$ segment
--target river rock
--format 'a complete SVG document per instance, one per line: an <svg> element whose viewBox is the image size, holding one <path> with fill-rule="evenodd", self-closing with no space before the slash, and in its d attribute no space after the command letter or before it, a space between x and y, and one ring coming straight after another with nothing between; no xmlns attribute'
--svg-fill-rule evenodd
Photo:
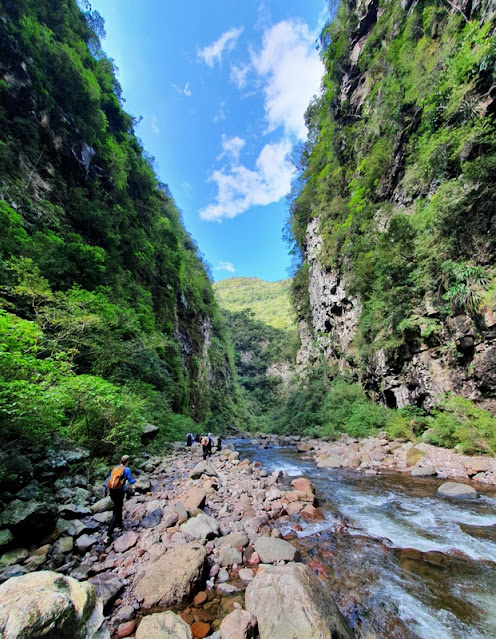
<svg viewBox="0 0 496 639"><path fill-rule="evenodd" d="M134 594L138 601L142 602L143 607L148 609L158 605L165 607L172 607L180 605L192 592L201 581L203 577L205 569L206 551L204 547L197 543L192 542L169 549L163 556L141 568L136 576L134 588Z"/></svg>
<svg viewBox="0 0 496 639"><path fill-rule="evenodd" d="M38 639L42 637L53 637L59 639L109 639L110 635L105 628L101 602L97 597L95 588L87 582L80 583L73 578L46 571L41 571L19 577L13 577L0 586L0 636L6 639Z"/></svg>
<svg viewBox="0 0 496 639"><path fill-rule="evenodd" d="M293 561L296 554L296 548L289 543L281 539L277 539L269 537L258 537L254 544L255 550L259 556L262 563L270 564L279 561Z"/></svg>
<svg viewBox="0 0 496 639"><path fill-rule="evenodd" d="M197 508L203 508L205 504L206 495L206 491L201 488L192 487L177 497L177 501L181 503L188 512Z"/></svg>
<svg viewBox="0 0 496 639"><path fill-rule="evenodd" d="M159 525L162 519L163 514L163 510L159 508L147 514L141 519L140 524L141 528L154 528Z"/></svg>
<svg viewBox="0 0 496 639"><path fill-rule="evenodd" d="M117 553L121 553L125 552L134 546L137 542L139 537L135 532L130 531L126 531L117 538L114 542L113 550Z"/></svg>
<svg viewBox="0 0 496 639"><path fill-rule="evenodd" d="M101 574L100 574L89 579L89 581L96 589L98 595L102 601L104 606L105 607L114 600L117 596L124 588L124 584L116 574L110 572Z"/></svg>
<svg viewBox="0 0 496 639"><path fill-rule="evenodd" d="M440 486L437 490L438 495L451 498L460 499L465 499L469 500L478 498L478 494L476 490L471 486L465 484L454 482L446 482Z"/></svg>
<svg viewBox="0 0 496 639"><path fill-rule="evenodd" d="M0 530L0 551L12 544L14 537L10 531L11 530L5 529L4 530Z"/></svg>
<svg viewBox="0 0 496 639"><path fill-rule="evenodd" d="M91 507L91 513L98 513L105 512L113 510L113 500L108 496L94 503Z"/></svg>
<svg viewBox="0 0 496 639"><path fill-rule="evenodd" d="M0 516L0 526L9 528L16 538L27 539L31 542L36 542L52 532L55 527L57 518L57 507L53 504L45 502L25 502L18 500L11 501Z"/></svg>
<svg viewBox="0 0 496 639"><path fill-rule="evenodd" d="M53 547L53 555L55 556L72 552L74 544L73 537L69 536L59 538L54 544Z"/></svg>
<svg viewBox="0 0 496 639"><path fill-rule="evenodd" d="M467 475L471 476L475 475L481 472L486 472L490 470L490 466L489 459L485 458L471 458L465 461L464 460L464 465L467 470Z"/></svg>
<svg viewBox="0 0 496 639"><path fill-rule="evenodd" d="M146 475L141 475L137 480L135 484L134 483L134 487L137 493L145 493L150 491L151 485L150 478Z"/></svg>
<svg viewBox="0 0 496 639"><path fill-rule="evenodd" d="M314 449L314 445L308 442L299 442L296 444L296 448L298 452L308 452Z"/></svg>
<svg viewBox="0 0 496 639"><path fill-rule="evenodd" d="M252 614L244 610L237 608L227 615L223 620L220 627L220 633L221 639L251 639L256 636L257 626L257 620Z"/></svg>
<svg viewBox="0 0 496 639"><path fill-rule="evenodd" d="M233 532L223 537L218 540L217 545L220 548L229 547L238 548L247 546L249 542L248 536L243 532Z"/></svg>
<svg viewBox="0 0 496 639"><path fill-rule="evenodd" d="M211 462L205 460L198 463L192 471L191 470L190 477L193 479L199 479L202 475L206 475L215 477L219 476L217 471Z"/></svg>
<svg viewBox="0 0 496 639"><path fill-rule="evenodd" d="M109 523L112 517L112 513L111 511L107 511L105 512L97 513L93 515L93 519L97 522L104 525Z"/></svg>
<svg viewBox="0 0 496 639"><path fill-rule="evenodd" d="M82 554L86 553L98 540L92 535L85 534L81 536L76 540L76 546L79 552Z"/></svg>
<svg viewBox="0 0 496 639"><path fill-rule="evenodd" d="M180 526L180 530L194 539L200 540L202 541L216 537L219 533L219 525L215 519L203 513L190 519Z"/></svg>
<svg viewBox="0 0 496 639"><path fill-rule="evenodd" d="M8 566L21 563L28 558L29 554L28 550L24 548L16 548L6 552L0 556L0 570Z"/></svg>
<svg viewBox="0 0 496 639"><path fill-rule="evenodd" d="M71 503L67 504L63 504L58 506L58 511L60 516L66 519L75 519L89 515L92 511L86 506Z"/></svg>
<svg viewBox="0 0 496 639"><path fill-rule="evenodd" d="M177 615L171 611L158 613L144 617L138 627L136 634L136 639L193 639L190 627Z"/></svg>
<svg viewBox="0 0 496 639"><path fill-rule="evenodd" d="M416 467L411 470L411 477L425 477L432 476L436 475L436 471L434 467L430 464L426 464L421 467Z"/></svg>
<svg viewBox="0 0 496 639"><path fill-rule="evenodd" d="M426 453L415 446L411 446L406 453L406 460L407 466L415 466L422 458L426 456Z"/></svg>
<svg viewBox="0 0 496 639"><path fill-rule="evenodd" d="M333 455L319 460L317 463L317 468L339 468L343 466L343 462L342 458Z"/></svg>
<svg viewBox="0 0 496 639"><path fill-rule="evenodd" d="M242 564L242 555L240 551L235 548L231 547L225 547L221 549L219 555L219 564L222 566L230 566L234 564Z"/></svg>
<svg viewBox="0 0 496 639"><path fill-rule="evenodd" d="M315 489L313 483L308 479L304 477L299 477L291 481L291 485L296 491L300 491L306 493L315 494Z"/></svg>
<svg viewBox="0 0 496 639"><path fill-rule="evenodd" d="M300 639L353 639L353 634L332 598L328 589L314 574L307 565L293 563L285 566L267 567L257 575L247 588L245 596L246 609L257 618L260 639L287 639L294 636Z"/></svg>

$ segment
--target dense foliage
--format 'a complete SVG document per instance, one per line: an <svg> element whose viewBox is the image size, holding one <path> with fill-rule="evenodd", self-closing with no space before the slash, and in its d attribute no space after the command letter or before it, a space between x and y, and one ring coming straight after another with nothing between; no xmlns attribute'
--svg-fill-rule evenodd
<svg viewBox="0 0 496 639"><path fill-rule="evenodd" d="M247 425L251 430L273 432L277 429L277 425L286 398L288 381L294 374L293 368L299 341L296 329L295 314L290 302L290 279L279 282L268 282L255 278L230 278L214 284L215 295L223 311L231 336L235 352L235 365L242 391L242 395L247 411Z"/></svg>
<svg viewBox="0 0 496 639"><path fill-rule="evenodd" d="M300 171L290 199L289 233L294 243L294 252L303 258L292 284L298 313L311 324L308 290L309 265L305 257L308 223L316 218L323 245L319 258L322 270L336 272L361 309L356 335L345 357L352 379L343 379L325 366L309 373L305 384L296 387L288 408L286 427L330 435L335 429L364 434L371 428L385 426L392 433L415 437L427 428L431 442L472 450L495 452L496 420L469 400L458 397L438 398L438 408L429 418L415 407L389 412L368 401L359 382L367 388L367 374L378 352L393 366L421 348L439 348L439 356L449 358L470 377L470 359L448 340L446 326L451 315L468 315L480 337L483 311L495 310L496 166L496 11L493 2L465 3L431 0L414 2L342 0L335 18L322 32L322 57L326 68L322 94L313 100L305 114L310 136L300 155ZM381 395L380 387L373 386L374 394Z"/></svg>
<svg viewBox="0 0 496 639"><path fill-rule="evenodd" d="M0 308L0 429L10 438L28 435L48 440L54 432L71 435L102 451L106 446L136 444L144 421L157 423L166 437L181 436L191 425L187 419L209 423L209 428L236 421L237 390L233 376L231 347L201 257L182 225L180 214L166 185L159 183L152 166L134 133L132 117L123 110L121 94L112 61L102 52L98 36L104 28L100 16L84 1L81 10L74 0L1 0L0 11Z"/></svg>

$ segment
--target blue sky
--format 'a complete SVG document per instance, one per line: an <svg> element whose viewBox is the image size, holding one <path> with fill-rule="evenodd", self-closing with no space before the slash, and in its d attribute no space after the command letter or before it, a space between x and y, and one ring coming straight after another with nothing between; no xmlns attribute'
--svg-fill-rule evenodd
<svg viewBox="0 0 496 639"><path fill-rule="evenodd" d="M146 151L156 158L158 176L169 186L182 213L186 226L210 265L215 280L236 276L254 276L273 282L288 276L288 248L282 240L282 229L288 214L284 195L289 192L293 169L290 160L292 146L307 137L302 116L310 98L319 91L322 69L315 43L327 16L325 0L189 0L185 2L162 0L92 0L91 5L105 18L107 37L102 43L104 49L117 65L127 112L143 119L136 129Z"/></svg>

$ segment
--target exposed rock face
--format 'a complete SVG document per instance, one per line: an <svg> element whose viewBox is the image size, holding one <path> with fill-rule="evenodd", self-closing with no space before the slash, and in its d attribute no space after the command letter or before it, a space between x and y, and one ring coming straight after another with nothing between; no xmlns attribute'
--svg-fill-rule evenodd
<svg viewBox="0 0 496 639"><path fill-rule="evenodd" d="M0 636L10 639L38 639L42 637L57 637L57 639L109 639L110 635L103 624L102 603L97 597L95 588L87 582L81 583L72 578L48 571L43 571L27 575L12 578L0 586Z"/></svg>
<svg viewBox="0 0 496 639"><path fill-rule="evenodd" d="M190 594L203 577L206 555L205 548L197 543L189 543L171 549L158 559L139 571L136 578L134 590L137 599L142 602L142 606L146 609L158 605L165 607L174 607L181 604Z"/></svg>
<svg viewBox="0 0 496 639"><path fill-rule="evenodd" d="M306 565L300 564L289 564L282 567L268 567L258 574L248 586L245 597L246 609L256 617L259 627L260 639L352 639L353 635L326 588Z"/></svg>

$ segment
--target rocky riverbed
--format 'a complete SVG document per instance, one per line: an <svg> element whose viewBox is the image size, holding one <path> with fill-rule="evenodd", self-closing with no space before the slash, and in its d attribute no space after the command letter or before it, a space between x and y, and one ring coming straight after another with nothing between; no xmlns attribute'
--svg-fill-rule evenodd
<svg viewBox="0 0 496 639"><path fill-rule="evenodd" d="M0 531L0 582L0 631L11 639L40 637L40 628L57 627L58 638L146 637L198 637L285 639L297 628L297 638L354 636L328 591L316 576L319 572L299 563L298 546L281 538L288 530L311 526L323 519L323 513L317 505L313 483L304 477L290 478L278 469L270 474L258 463L243 459L231 448L216 453L204 463L197 446L162 457L149 457L135 462L133 470L138 477L135 495L125 502L124 528L110 546L103 542L112 507L110 499L100 499L102 484L90 484L81 476L59 478L55 483L58 504L12 499L0 517L4 529ZM262 436L252 442L253 446L269 447L283 443L296 446L303 457L311 458L322 469L350 468L368 474L396 470L417 476L431 476L468 481L470 477L484 484L496 484L495 459L471 458L424 444L388 440L381 436L359 441L343 435L338 442ZM24 620L12 614L12 608L32 611ZM32 603L32 592L45 592L43 602ZM56 625L62 619L69 619L67 629ZM34 634L29 634L26 623L32 626Z"/></svg>

